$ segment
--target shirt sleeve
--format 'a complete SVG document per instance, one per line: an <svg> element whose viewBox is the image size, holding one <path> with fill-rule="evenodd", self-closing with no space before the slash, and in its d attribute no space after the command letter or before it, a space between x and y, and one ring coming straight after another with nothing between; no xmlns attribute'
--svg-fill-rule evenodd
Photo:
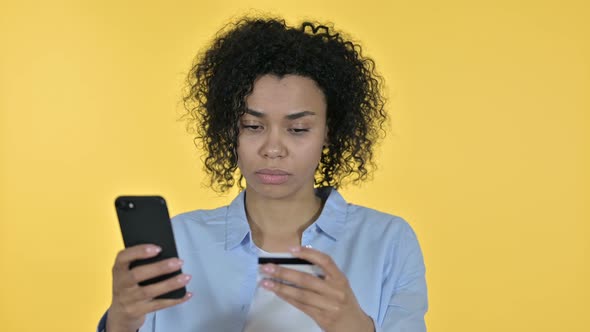
<svg viewBox="0 0 590 332"><path fill-rule="evenodd" d="M103 316L102 316L100 320L97 328L97 332L106 332L106 326L107 316L108 312L105 312Z"/></svg>
<svg viewBox="0 0 590 332"><path fill-rule="evenodd" d="M375 323L375 332L426 332L426 327L424 317L428 309L427 290L425 278L425 267L422 252L414 232L408 224L402 233L402 237L395 249L394 255L397 267L391 273L392 278L386 282L391 283L392 294L388 302L385 314L382 318L381 324Z"/></svg>
<svg viewBox="0 0 590 332"><path fill-rule="evenodd" d="M152 331L153 329L153 322L154 314L152 313L153 314L148 314L146 318L146 322L138 332L141 331ZM108 314L108 310L102 317L99 322L97 329L97 332L107 332L106 329L106 325ZM149 324L148 322L147 324L148 320L149 318Z"/></svg>

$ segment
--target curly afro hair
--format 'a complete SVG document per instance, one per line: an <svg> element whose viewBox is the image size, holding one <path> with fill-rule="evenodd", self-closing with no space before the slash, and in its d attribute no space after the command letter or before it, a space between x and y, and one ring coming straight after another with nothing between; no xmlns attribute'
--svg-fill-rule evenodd
<svg viewBox="0 0 590 332"><path fill-rule="evenodd" d="M361 55L361 46L344 38L330 26L305 21L298 27L289 27L283 19L267 18L243 18L220 30L213 41L205 51L198 55L188 75L186 92L183 98L186 111L187 128L194 136L194 141L197 147L204 150L204 168L210 177L210 186L216 191L225 192L236 184L242 189L242 176L237 177L237 150L240 117L246 112L245 97L252 92L254 81L265 74L272 74L281 77L288 74L295 74L313 79L324 93L327 103L328 146L324 148L315 176L315 185L319 187L328 186L340 187L346 177L354 183L367 179L370 169L374 168L373 153L374 144L384 135L383 125L387 118L384 108L385 101L382 91L383 79L376 73L373 59Z"/></svg>

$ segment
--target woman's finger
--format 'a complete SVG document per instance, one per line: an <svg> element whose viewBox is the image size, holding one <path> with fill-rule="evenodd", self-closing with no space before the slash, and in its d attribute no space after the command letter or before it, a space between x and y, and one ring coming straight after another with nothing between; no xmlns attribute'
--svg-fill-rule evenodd
<svg viewBox="0 0 590 332"><path fill-rule="evenodd" d="M328 297L333 297L338 291L323 279L309 273L296 270L289 268L283 267L273 264L265 264L262 268L262 272L269 276L295 285L300 288L303 288Z"/></svg>
<svg viewBox="0 0 590 332"><path fill-rule="evenodd" d="M177 258L169 258L161 261L149 264L137 266L130 270L124 275L128 276L128 280L124 280L122 281L125 285L130 286L146 280L178 271L182 267L183 261Z"/></svg>
<svg viewBox="0 0 590 332"><path fill-rule="evenodd" d="M140 317L145 315L151 312L173 306L187 301L192 297L192 293L187 292L183 298L177 299L155 299L147 301L134 301L129 303L125 305L126 309L125 310L126 314L132 317Z"/></svg>
<svg viewBox="0 0 590 332"><path fill-rule="evenodd" d="M329 278L339 280L345 279L344 275L336 265L330 256L319 251L311 248L303 247L299 246L291 249L291 252L295 257L305 259L318 266L323 270L326 278Z"/></svg>
<svg viewBox="0 0 590 332"><path fill-rule="evenodd" d="M261 282L262 286L263 287L275 293L276 295L290 303L294 301L304 305L316 308L319 310L325 310L329 311L338 309L338 308L333 299L323 294L319 294L304 288L297 287L266 279Z"/></svg>
<svg viewBox="0 0 590 332"><path fill-rule="evenodd" d="M129 299L134 302L143 301L152 301L156 297L181 288L185 286L190 282L191 276L186 274L183 274L161 281L157 283L144 286L137 286L130 290L130 294L128 296Z"/></svg>
<svg viewBox="0 0 590 332"><path fill-rule="evenodd" d="M138 245L121 250L117 255L115 261L113 268L113 273L117 270L121 270L128 269L131 262L136 260L148 258L156 256L161 252L161 248L155 245L149 244L145 244L141 245Z"/></svg>
<svg viewBox="0 0 590 332"><path fill-rule="evenodd" d="M152 312L177 305L178 304L183 303L187 301L191 298L192 298L193 294L189 292L187 292L183 298L177 299L159 299L153 300L148 303L147 304L145 310L146 313Z"/></svg>

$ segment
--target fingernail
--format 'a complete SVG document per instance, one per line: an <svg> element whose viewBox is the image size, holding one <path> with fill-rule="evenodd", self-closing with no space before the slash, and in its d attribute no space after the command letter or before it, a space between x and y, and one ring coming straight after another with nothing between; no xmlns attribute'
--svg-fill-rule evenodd
<svg viewBox="0 0 590 332"><path fill-rule="evenodd" d="M264 280L263 282L262 280L262 285L264 288L271 289L274 287L274 282L273 282L269 280Z"/></svg>
<svg viewBox="0 0 590 332"><path fill-rule="evenodd" d="M170 267L180 267L183 263L183 261L179 259L179 260L170 261L168 264Z"/></svg>
<svg viewBox="0 0 590 332"><path fill-rule="evenodd" d="M187 292L186 296L188 297L186 298L190 298L194 295L190 292Z"/></svg>
<svg viewBox="0 0 590 332"><path fill-rule="evenodd" d="M294 247L290 247L289 250L289 251L293 253L300 252L301 250L301 246L292 246Z"/></svg>
<svg viewBox="0 0 590 332"><path fill-rule="evenodd" d="M275 270L274 266L270 265L264 265L262 268L264 272L270 273L274 273L275 271Z"/></svg>
<svg viewBox="0 0 590 332"><path fill-rule="evenodd" d="M146 248L146 252L151 253L157 253L161 252L162 249L158 246L150 246Z"/></svg>
<svg viewBox="0 0 590 332"><path fill-rule="evenodd" d="M178 278L177 279L178 282L181 283L188 282L191 278L191 276L189 275L184 275Z"/></svg>

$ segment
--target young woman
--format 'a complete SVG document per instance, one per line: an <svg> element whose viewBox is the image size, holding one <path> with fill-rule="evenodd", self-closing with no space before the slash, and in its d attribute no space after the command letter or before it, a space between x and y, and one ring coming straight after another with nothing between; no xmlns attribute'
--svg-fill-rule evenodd
<svg viewBox="0 0 590 332"><path fill-rule="evenodd" d="M422 254L414 232L402 218L347 203L336 189L344 181L358 182L366 179L373 164L373 146L381 134L386 115L381 90L381 78L375 73L373 60L362 56L360 46L345 39L330 27L308 23L295 28L275 19L242 19L219 33L209 48L199 56L189 75L190 90L185 98L189 123L206 154L205 167L211 178L211 188L224 191L237 184L243 189L230 205L211 210L197 210L176 216L172 221L180 258L129 269L129 262L157 255L158 248L149 244L124 249L116 257L113 269L113 296L111 306L98 327L109 332L210 331L425 331L424 315L427 309L427 295ZM324 270L321 277L274 264L258 265L258 257L286 252L309 261ZM138 282L179 269L185 274L148 286L139 287ZM187 286L188 294L180 300L153 299L157 296L183 286Z"/></svg>

